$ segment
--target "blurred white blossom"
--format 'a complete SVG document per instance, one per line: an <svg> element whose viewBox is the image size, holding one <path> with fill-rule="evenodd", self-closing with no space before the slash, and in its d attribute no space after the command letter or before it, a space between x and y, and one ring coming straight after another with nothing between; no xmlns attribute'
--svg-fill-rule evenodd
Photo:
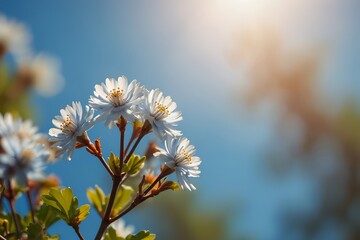
<svg viewBox="0 0 360 240"><path fill-rule="evenodd" d="M110 226L114 228L116 231L117 235L123 238L126 238L128 235L133 234L135 229L134 226L130 225L125 226L125 221L122 219L118 219L118 220L111 224Z"/></svg>
<svg viewBox="0 0 360 240"><path fill-rule="evenodd" d="M40 95L47 96L52 96L56 94L62 90L64 86L64 79L60 71L60 65L59 61L55 58L45 54L38 54L37 56L30 58L26 58L19 62L18 77L18 81L20 81L27 86L35 89Z"/></svg>
<svg viewBox="0 0 360 240"><path fill-rule="evenodd" d="M30 36L28 32L25 27L21 24L15 21L7 19L4 15L0 15L0 55L4 54L7 52L12 53L17 60L28 56L32 53L29 46L30 40Z"/></svg>

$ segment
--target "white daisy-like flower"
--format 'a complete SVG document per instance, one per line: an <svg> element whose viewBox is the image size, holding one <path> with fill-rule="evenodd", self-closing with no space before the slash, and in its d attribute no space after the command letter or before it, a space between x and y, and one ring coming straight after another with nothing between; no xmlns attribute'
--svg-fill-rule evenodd
<svg viewBox="0 0 360 240"><path fill-rule="evenodd" d="M30 36L25 27L21 24L15 21L9 20L4 16L0 14L0 56L5 53L8 52L12 53L16 58L21 58L30 55L31 51L29 45L30 40Z"/></svg>
<svg viewBox="0 0 360 240"><path fill-rule="evenodd" d="M181 131L175 129L178 122L182 120L181 112L175 110L177 106L175 102L173 102L170 96L164 97L162 92L158 89L149 91L145 91L145 100L143 106L143 110L144 118L150 122L153 130L156 135L161 139L165 139L167 135L174 137L182 136Z"/></svg>
<svg viewBox="0 0 360 240"><path fill-rule="evenodd" d="M175 138L168 136L165 141L165 149L158 148L159 152L154 153L154 156L158 157L170 168L175 169L175 170L179 184L182 190L186 188L191 191L196 189L194 185L190 183L189 177L199 177L200 173L199 166L201 162L201 158L194 156L195 152L195 146L191 145L188 139L183 137Z"/></svg>
<svg viewBox="0 0 360 240"><path fill-rule="evenodd" d="M126 238L128 235L133 234L135 229L134 226L130 225L125 226L125 221L122 219L118 219L117 221L113 222L110 226L115 229L118 236L124 238Z"/></svg>
<svg viewBox="0 0 360 240"><path fill-rule="evenodd" d="M39 54L32 58L26 58L19 62L18 76L18 80L26 87L30 87L35 89L39 94L47 97L52 96L56 94L62 90L65 82L63 77L60 72L60 64L57 59L48 55L43 54Z"/></svg>
<svg viewBox="0 0 360 240"><path fill-rule="evenodd" d="M120 76L117 80L113 78L107 78L104 83L95 85L94 96L90 96L89 105L100 112L101 112L99 116L97 116L97 121L105 120L105 125L110 128L114 126L119 117L122 116L127 120L132 122L132 121L136 120L136 113L139 105L143 100L143 89L135 79L129 85L125 76Z"/></svg>
<svg viewBox="0 0 360 240"><path fill-rule="evenodd" d="M36 141L40 139L43 135L43 134L38 133L38 127L34 126L31 120L26 120L24 121L20 118L18 118L14 119L11 113L5 113L4 117L0 112L0 137L6 137L14 135L18 136L21 140L29 140Z"/></svg>
<svg viewBox="0 0 360 240"><path fill-rule="evenodd" d="M28 139L21 139L15 135L10 136L2 137L1 141L2 151L0 155L0 178L5 181L15 179L17 183L22 186L27 185L27 179L36 180L41 179L45 177L43 170L45 164L50 155L50 152L46 150L44 146Z"/></svg>
<svg viewBox="0 0 360 240"><path fill-rule="evenodd" d="M77 138L83 136L93 125L93 121L94 110L88 106L85 107L84 112L82 106L79 102L72 102L72 106L68 105L63 109L59 110L61 115L55 116L52 122L56 128L51 128L49 131L49 141L53 143L51 147L58 148L57 157L60 157L65 154L67 159L70 160L76 145Z"/></svg>

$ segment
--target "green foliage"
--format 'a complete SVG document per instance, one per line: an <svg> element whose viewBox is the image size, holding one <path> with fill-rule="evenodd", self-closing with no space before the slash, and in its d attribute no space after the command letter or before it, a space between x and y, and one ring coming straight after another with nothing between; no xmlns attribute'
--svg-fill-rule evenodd
<svg viewBox="0 0 360 240"><path fill-rule="evenodd" d="M104 235L103 240L125 240L125 239L117 235L116 230L114 228L110 227L109 227Z"/></svg>
<svg viewBox="0 0 360 240"><path fill-rule="evenodd" d="M69 225L73 226L77 226L89 215L90 205L86 204L79 207L78 209L78 200L73 194L72 190L69 188L57 189L53 188L49 190L49 195L43 195L42 198L45 204L49 206L55 213Z"/></svg>
<svg viewBox="0 0 360 240"><path fill-rule="evenodd" d="M94 189L90 188L87 192L87 196L90 202L97 211L101 217L105 214L106 207L109 201L110 195L105 196L105 195L101 188L96 185ZM128 186L122 185L120 189L118 191L115 197L113 208L112 212L110 216L113 217L120 213L129 203L131 201L134 190L130 187Z"/></svg>
<svg viewBox="0 0 360 240"><path fill-rule="evenodd" d="M131 201L134 190L130 187L125 185L122 185L120 189L118 191L115 198L114 202L113 209L110 216L113 217L120 213L130 202ZM107 200L109 197L108 195Z"/></svg>
<svg viewBox="0 0 360 240"><path fill-rule="evenodd" d="M27 229L28 239L31 240L55 240L59 239L59 236L57 235L52 236L52 237L47 235L45 231L44 233L42 226L40 224L36 223L30 223Z"/></svg>
<svg viewBox="0 0 360 240"><path fill-rule="evenodd" d="M101 216L103 216L105 212L106 206L106 198L104 193L101 188L96 185L95 184L95 188L93 190L92 188L88 189L87 194L88 199L93 206L99 214Z"/></svg>
<svg viewBox="0 0 360 240"><path fill-rule="evenodd" d="M120 166L120 161L119 157L118 157L112 152L111 151L110 156L108 159L109 166L113 173L118 176L121 175Z"/></svg>
<svg viewBox="0 0 360 240"><path fill-rule="evenodd" d="M141 231L135 235L131 234L127 236L125 240L154 240L156 236L155 234L151 234L149 231L143 230Z"/></svg>
<svg viewBox="0 0 360 240"><path fill-rule="evenodd" d="M123 172L124 172L130 175L134 175L138 173L141 169L146 159L146 157L145 156L141 157L133 154L130 158L128 162L124 164L123 168Z"/></svg>
<svg viewBox="0 0 360 240"><path fill-rule="evenodd" d="M52 225L59 220L59 217L57 215L53 214L50 208L52 208L44 203L36 213L36 217L38 221L45 229L50 227Z"/></svg>

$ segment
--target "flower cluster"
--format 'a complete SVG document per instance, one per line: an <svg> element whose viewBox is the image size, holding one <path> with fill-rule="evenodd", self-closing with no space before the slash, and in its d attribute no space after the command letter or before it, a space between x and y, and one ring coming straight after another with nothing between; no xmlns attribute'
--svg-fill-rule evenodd
<svg viewBox="0 0 360 240"><path fill-rule="evenodd" d="M39 134L37 129L30 120L23 121L19 118L14 119L11 114L7 113L4 116L0 114L0 179L4 182L15 180L17 185L22 186L28 186L28 180L36 180L44 178L43 169L50 155L50 152L42 142L43 135Z"/></svg>
<svg viewBox="0 0 360 240"><path fill-rule="evenodd" d="M122 118L127 122L141 122L143 132L147 125L165 145L165 149L159 148L155 156L161 158L167 167L176 171L179 184L182 189L194 190L196 188L189 182L189 177L199 177L200 173L199 166L201 162L199 157L194 156L195 152L194 146L190 145L188 139L183 137L181 131L177 130L178 123L182 120L181 112L176 110L177 106L170 96L164 96L160 89L147 90L135 80L128 83L127 77L122 76L117 79L111 78L107 78L104 83L95 85L94 95L90 97L89 104L84 110L79 102L73 102L72 106L68 106L60 111L61 116L56 116L52 123L56 126L49 130L50 139L54 147L58 148L59 158L63 153L70 160L74 149L78 145L86 145L87 131L96 123L104 121L106 126L110 129L119 124ZM99 112L97 116L93 117L95 111Z"/></svg>
<svg viewBox="0 0 360 240"><path fill-rule="evenodd" d="M60 66L58 62L55 58L43 53L34 53L30 45L31 36L24 25L13 20L11 20L0 14L0 59L1 59L8 55L14 58L16 65L17 63L14 79L11 79L12 83L9 87L8 91L12 97L7 96L7 101L14 100L13 98L18 95L15 93L22 93L34 88L39 94L45 96L51 96L57 94L62 88L64 84L64 80L59 70Z"/></svg>

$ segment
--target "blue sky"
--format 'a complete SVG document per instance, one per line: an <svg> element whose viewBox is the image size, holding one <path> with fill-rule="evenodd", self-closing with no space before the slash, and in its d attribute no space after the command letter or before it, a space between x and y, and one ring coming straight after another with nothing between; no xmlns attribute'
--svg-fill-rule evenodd
<svg viewBox="0 0 360 240"><path fill-rule="evenodd" d="M229 66L225 53L232 44L231 38L239 29L266 21L278 28L292 46L306 46L315 45L324 46L328 49L322 74L324 94L330 95L331 101L338 101L348 94L358 94L360 87L360 70L357 66L360 54L359 40L360 31L353 22L359 21L359 5L354 1L295 1L291 2L258 0L166 1L68 1L2 1L0 12L25 24L33 35L32 45L36 51L49 53L60 59L66 85L61 93L49 99L38 97L34 99L39 115L38 122L42 131L46 132L51 126L51 120L65 105L77 100L86 103L96 84L101 83L107 77L125 75L130 79L136 79L149 88L160 88L165 94L173 97L185 118L179 127L196 147L203 162L201 166L202 176L195 182L199 189L196 193L199 204L214 206L219 203L235 205L231 231L235 233L243 232L261 239L276 239L279 229L276 212L286 203L299 204L311 209L308 196L313 192L313 185L301 171L292 173L287 181L281 182L269 180L263 162L263 152L259 151L265 147L273 136L277 110L271 104L263 107L251 115L233 99L234 89L247 84L240 71ZM96 161L80 150L71 162L63 160L49 168L49 172L55 172L61 177L63 186L72 186L81 203L87 202L85 190L97 183L108 184L104 172ZM107 142L109 150L117 146L110 140L117 135L99 126L89 133L93 140L99 136ZM87 229L98 219L94 215L82 228ZM64 230L64 239L74 238L74 232ZM83 234L89 238L94 234L91 229ZM94 178L94 172L99 172L99 178ZM80 176L86 180L78 181Z"/></svg>

